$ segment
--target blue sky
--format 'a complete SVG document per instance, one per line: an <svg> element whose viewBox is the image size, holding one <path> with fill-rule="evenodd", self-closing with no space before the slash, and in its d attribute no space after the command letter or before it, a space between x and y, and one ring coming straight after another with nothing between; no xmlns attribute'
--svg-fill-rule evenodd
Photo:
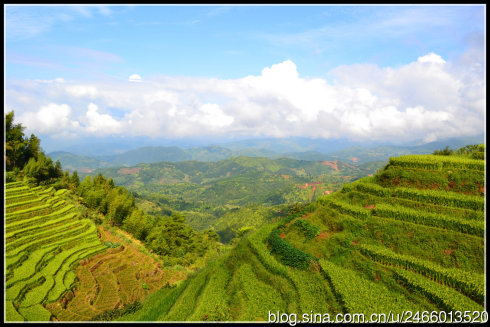
<svg viewBox="0 0 490 327"><path fill-rule="evenodd" d="M484 6L209 6L5 6L6 108L15 112L29 130L48 137L82 138L87 135L114 136L130 130L137 136L177 138L190 136L211 135L340 137L339 125L347 137L381 139L398 135L405 141L413 136L413 128L417 128L417 137L428 140L483 131L485 84L483 72L485 31ZM457 92L458 97L449 96L454 103L445 102L438 93ZM420 83L427 83L435 95L426 94ZM422 115L427 123L404 124L407 119L422 120ZM392 118L381 126L375 120L387 116ZM145 117L154 121L148 129L144 128ZM460 117L466 117L463 127L457 126ZM319 132L322 121L329 131ZM180 127L168 128L169 120ZM264 116L268 121L268 127L263 126Z"/></svg>

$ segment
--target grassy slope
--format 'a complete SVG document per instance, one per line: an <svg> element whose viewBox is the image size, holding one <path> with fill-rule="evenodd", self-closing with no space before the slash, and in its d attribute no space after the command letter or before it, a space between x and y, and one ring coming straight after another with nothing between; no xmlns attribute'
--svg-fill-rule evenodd
<svg viewBox="0 0 490 327"><path fill-rule="evenodd" d="M391 165L377 175L345 186L343 190L321 198L304 214L281 226L279 236L298 249L319 259L319 264L311 264L307 270L301 270L280 264L281 258L271 255L267 243L268 236L277 225L266 225L258 231L243 238L232 252L223 256L180 286L160 290L135 313L122 320L246 320L268 320L268 310L300 314L312 310L319 313L360 312L365 313L410 310L483 310L479 290L483 284L484 260L484 237L447 228L431 226L424 221L411 222L376 215L376 207L388 204L421 212L448 216L461 221L483 219L483 210L473 210L457 204L437 204L397 197L396 192L401 186L415 190L433 190L438 192L437 200L457 193L482 198L483 175L480 171L457 168L432 170ZM384 194L375 195L356 185L361 183L381 187ZM316 236L307 238L304 229L306 225L315 226ZM386 255L377 257L361 250L369 246ZM300 219L307 222L302 225L293 222ZM330 203L341 203L340 207ZM467 289L465 285L475 285ZM188 297L194 300L183 301Z"/></svg>

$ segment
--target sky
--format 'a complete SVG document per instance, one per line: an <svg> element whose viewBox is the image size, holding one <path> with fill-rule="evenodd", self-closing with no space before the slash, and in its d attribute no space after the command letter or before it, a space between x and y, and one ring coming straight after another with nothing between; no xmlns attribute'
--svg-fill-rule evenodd
<svg viewBox="0 0 490 327"><path fill-rule="evenodd" d="M146 137L154 139L180 139L270 137L298 137L403 142L414 140L429 142L451 137L470 136L484 133L486 117L485 36L485 5L411 6L256 5L116 6L4 5L4 34L5 73L4 112L15 111L15 121L26 127L26 134L33 133L52 144L88 139Z"/></svg>

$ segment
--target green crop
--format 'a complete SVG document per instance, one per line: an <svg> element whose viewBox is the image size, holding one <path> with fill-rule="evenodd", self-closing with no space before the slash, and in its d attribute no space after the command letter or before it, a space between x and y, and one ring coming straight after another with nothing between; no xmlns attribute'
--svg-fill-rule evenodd
<svg viewBox="0 0 490 327"><path fill-rule="evenodd" d="M360 249L363 254L374 260L385 264L389 264L408 269L432 278L439 282L456 289L481 304L484 302L484 276L479 274L465 271L461 269L451 269L441 267L429 261L419 259L411 256L399 254L383 247L365 244L359 244Z"/></svg>
<svg viewBox="0 0 490 327"><path fill-rule="evenodd" d="M394 268L395 276L398 279L404 282L410 288L416 292L420 292L444 310L448 312L453 311L483 311L484 308L472 300L453 289L440 284L420 275L412 272L400 269Z"/></svg>

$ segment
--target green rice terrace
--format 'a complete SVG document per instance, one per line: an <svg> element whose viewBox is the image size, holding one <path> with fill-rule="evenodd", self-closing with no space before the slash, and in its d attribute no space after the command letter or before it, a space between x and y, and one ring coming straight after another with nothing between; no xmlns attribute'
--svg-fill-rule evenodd
<svg viewBox="0 0 490 327"><path fill-rule="evenodd" d="M29 187L20 182L6 183L6 212L5 221L6 267L5 297L6 299L6 321L46 321L55 320L76 321L91 320L111 310L132 304L165 285L184 278L186 274L183 270L178 272L162 268L161 260L143 250L140 244L122 231L104 229L102 225L97 226L91 219L81 219L78 207L66 194L70 192L64 189L55 192L53 188Z"/></svg>
<svg viewBox="0 0 490 327"><path fill-rule="evenodd" d="M376 174L345 185L340 191L320 197L313 203L293 207L288 217L278 224L267 224L241 238L233 250L211 262L204 268L173 288L163 288L149 296L140 309L118 319L128 321L268 321L269 313L321 314L354 313L400 313L404 310L419 311L484 311L486 306L484 264L484 161L459 156L409 155L391 159L388 165Z"/></svg>
<svg viewBox="0 0 490 327"><path fill-rule="evenodd" d="M91 255L105 250L106 246L98 239L96 225L90 219L78 219L77 212L74 205L67 203L62 197L65 190L55 191L51 188L30 188L19 182L6 184L6 223L5 230L6 252L6 308L7 320L20 321L26 320L33 321L45 321L50 319L51 313L43 307L42 303L55 301L74 284L76 276L71 267L81 260Z"/></svg>

